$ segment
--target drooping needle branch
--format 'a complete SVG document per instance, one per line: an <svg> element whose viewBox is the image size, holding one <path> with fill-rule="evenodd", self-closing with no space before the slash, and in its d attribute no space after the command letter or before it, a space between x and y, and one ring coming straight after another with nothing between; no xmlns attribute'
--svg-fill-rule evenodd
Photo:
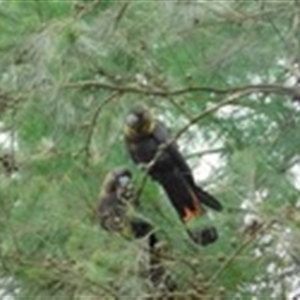
<svg viewBox="0 0 300 300"><path fill-rule="evenodd" d="M207 286L212 286L212 285L220 276L233 262L257 237L260 233L264 232L272 226L276 221L275 219L270 220L270 221L263 223L259 226L255 232L254 232L242 242L242 243L229 257L221 266L211 277L208 282Z"/></svg>
<svg viewBox="0 0 300 300"><path fill-rule="evenodd" d="M82 150L86 153L87 160L90 156L90 147L92 139L99 116L104 107L116 98L116 96L120 94L119 92L114 92L107 98L103 101L100 104L96 109L92 117L92 119L90 125L90 129L87 136L85 143Z"/></svg>

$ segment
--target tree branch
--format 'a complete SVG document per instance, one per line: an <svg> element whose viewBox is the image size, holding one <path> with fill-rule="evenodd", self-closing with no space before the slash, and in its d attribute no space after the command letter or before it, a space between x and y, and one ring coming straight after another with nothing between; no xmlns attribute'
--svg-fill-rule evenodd
<svg viewBox="0 0 300 300"><path fill-rule="evenodd" d="M88 80L86 81L70 82L63 85L62 88L72 88L85 89L94 88L106 90L117 91L123 93L131 93L148 95L165 97L172 96L177 96L185 94L198 92L201 93L210 93L220 95L228 95L238 93L242 93L246 96L251 94L260 93L269 93L287 95L293 97L297 96L300 97L300 90L295 87L288 87L283 85L277 84L266 84L250 85L238 87L230 88L219 88L204 86L192 86L171 90L160 89L154 88L143 88L137 85L138 84L116 85L102 82L98 81Z"/></svg>
<svg viewBox="0 0 300 300"><path fill-rule="evenodd" d="M220 148L210 149L204 150L188 154L187 156L186 154L186 159L190 159L196 157L200 157L213 154L218 154L225 150L225 148L223 147L218 147Z"/></svg>

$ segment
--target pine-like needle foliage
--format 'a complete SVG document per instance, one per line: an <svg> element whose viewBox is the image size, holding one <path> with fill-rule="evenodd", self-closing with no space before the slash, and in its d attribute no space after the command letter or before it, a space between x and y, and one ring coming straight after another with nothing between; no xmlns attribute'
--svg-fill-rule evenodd
<svg viewBox="0 0 300 300"><path fill-rule="evenodd" d="M122 128L127 111L136 103L146 103L169 125L175 135L179 132L178 141L194 172L199 175L202 185L222 201L226 210L221 214L213 213L189 226L201 226L206 222L214 223L220 232L219 241L205 249L192 243L165 195L156 184L148 180L142 192L140 213L154 224L158 235L164 243L163 264L177 284L177 290L168 294L173 299L246 299L253 296L283 298L293 295L299 271L300 237L298 232L300 224L299 204L300 95L298 85L300 79L299 42L300 7L298 1L271 2L267 1L109 1L36 1L0 1L0 107L1 123L0 142L1 156L9 159L9 164L2 159L0 203L0 287L17 299L142 299L167 297L166 292L153 286L143 269L147 268L145 243L110 234L99 228L96 211L99 190L106 173L117 165L128 165L134 172L137 186L143 181L143 175L129 159L122 138Z"/></svg>

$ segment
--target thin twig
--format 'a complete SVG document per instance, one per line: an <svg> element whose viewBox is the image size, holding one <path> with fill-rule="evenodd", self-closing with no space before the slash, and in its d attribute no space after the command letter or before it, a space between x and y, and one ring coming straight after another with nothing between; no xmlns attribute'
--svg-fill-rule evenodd
<svg viewBox="0 0 300 300"><path fill-rule="evenodd" d="M82 149L86 154L87 159L89 158L91 153L90 148L92 139L96 126L98 118L101 112L106 105L115 99L116 96L120 94L120 92L116 92L112 94L106 99L102 102L100 104L95 111L95 112L93 115L90 125L90 129L87 136L83 149Z"/></svg>
<svg viewBox="0 0 300 300"><path fill-rule="evenodd" d="M171 97L166 97L167 100L175 107L180 111L180 113L184 115L187 119L191 119L192 117L190 113L179 103L178 103Z"/></svg>
<svg viewBox="0 0 300 300"><path fill-rule="evenodd" d="M271 221L261 225L254 233L245 239L245 240L228 259L224 263L217 271L213 274L208 282L208 286L212 286L212 285L220 276L235 260L255 239L258 235L269 228L274 224L275 220L271 220Z"/></svg>
<svg viewBox="0 0 300 300"><path fill-rule="evenodd" d="M221 148L209 149L205 150L192 153L191 153L187 155L186 154L186 159L188 159L196 157L202 157L202 156L214 154L222 152L222 151L226 149L223 147L219 147Z"/></svg>
<svg viewBox="0 0 300 300"><path fill-rule="evenodd" d="M238 92L231 95L225 98L224 100L217 104L207 109L199 114L193 118L191 118L187 124L180 130L179 130L175 136L167 141L161 145L160 146L153 159L143 167L146 171L141 181L140 187L139 188L137 192L137 197L140 197L144 188L145 187L148 176L148 171L156 164L158 160L165 150L179 139L190 127L198 122L203 118L208 115L216 111L220 108L231 103L248 94L248 91L244 91L242 92Z"/></svg>
<svg viewBox="0 0 300 300"><path fill-rule="evenodd" d="M212 113L216 111L222 107L231 103L239 99L249 93L246 91L242 91L244 92L237 92L229 96L219 103L209 108L197 115L189 121L186 125L181 128L174 137L162 145L161 146L159 150L156 154L154 158L147 164L147 168L149 168L149 169L154 165L165 150L179 139L190 127L194 125L198 122L203 118Z"/></svg>
<svg viewBox="0 0 300 300"><path fill-rule="evenodd" d="M124 16L131 2L129 1L125 1L122 6L115 19L115 21L114 25L115 29L117 28L120 22Z"/></svg>

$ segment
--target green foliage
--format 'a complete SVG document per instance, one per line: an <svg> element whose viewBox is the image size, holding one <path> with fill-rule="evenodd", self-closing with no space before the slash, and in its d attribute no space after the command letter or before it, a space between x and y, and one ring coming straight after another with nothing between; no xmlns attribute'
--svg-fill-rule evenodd
<svg viewBox="0 0 300 300"><path fill-rule="evenodd" d="M5 126L0 132L13 132L20 147L13 151L21 176L15 180L1 166L0 219L0 277L13 279L17 299L143 299L150 295L157 296L158 291L141 271L147 269L146 240L138 241L115 234L110 234L99 228L96 209L99 190L106 173L116 166L127 165L134 173L137 186L143 181L144 175L130 160L124 148L122 128L128 110L137 103L145 103L166 121L174 134L198 115L214 105L221 105L218 109L206 115L180 136L179 141L187 158L190 153L201 152L190 160L196 167L200 160L213 164L211 153L205 153L208 147L220 155L223 164L214 167L208 179L201 184L221 200L226 208L222 214L210 213L186 226L194 228L213 223L219 230L219 241L207 247L200 247L192 243L170 202L157 184L148 179L142 194L141 205L137 213L151 221L163 243L164 265L178 286L177 299L189 299L188 292L196 292L198 299L247 299L256 296L262 298L275 292L274 281L267 271L268 265L294 267L293 255L299 256L299 194L291 170L299 161L299 100L280 89L273 92L263 90L262 86L226 105L220 104L239 87L261 84L283 87L298 71L298 26L299 10L297 2L279 2L266 5L263 1L229 1L224 3L183 1L26 1L0 1L0 113ZM265 287L252 292L249 286L257 283L258 278L264 278ZM216 90L190 90L176 95L172 91L201 86ZM279 245L287 248L283 258L275 251ZM248 214L256 217L255 223L246 224L245 219ZM12 152L0 144L1 154ZM270 243L264 244L263 237L272 236ZM288 278L283 277L280 283L288 285ZM274 220L277 226L266 226Z"/></svg>

